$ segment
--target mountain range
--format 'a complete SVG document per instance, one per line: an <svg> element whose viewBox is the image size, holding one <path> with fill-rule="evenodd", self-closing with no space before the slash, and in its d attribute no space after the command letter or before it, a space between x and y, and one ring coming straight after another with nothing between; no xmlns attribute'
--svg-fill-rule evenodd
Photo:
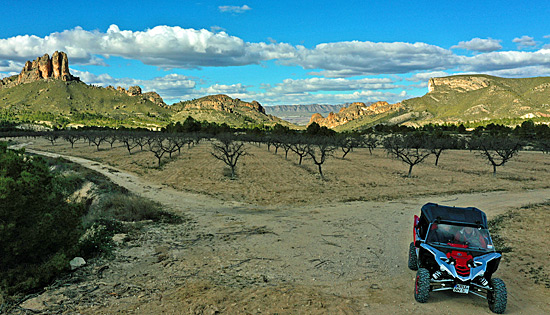
<svg viewBox="0 0 550 315"><path fill-rule="evenodd" d="M364 129L377 124L403 124L417 126L429 123L440 124L450 123L487 124L491 122L515 124L527 119L545 123L550 122L550 77L512 79L483 75L461 75L429 79L428 85L429 92L423 96L392 104L382 101L374 103L355 103L339 105L295 105L263 106L256 101L247 102L224 95L211 95L181 102L168 106L157 92L143 92L139 86L133 86L126 89L122 87L101 87L86 84L69 72L69 62L66 53L56 51L51 57L47 54L32 61L27 61L20 73L0 80L0 120L32 121L66 126L75 125L135 126L151 128L161 127L170 122L184 121L189 115L197 120L224 123L237 127L282 124L293 128L313 122L339 131Z"/></svg>

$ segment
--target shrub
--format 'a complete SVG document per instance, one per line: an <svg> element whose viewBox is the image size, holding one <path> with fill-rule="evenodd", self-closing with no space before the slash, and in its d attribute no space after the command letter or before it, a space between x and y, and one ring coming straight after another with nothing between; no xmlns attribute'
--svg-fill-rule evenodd
<svg viewBox="0 0 550 315"><path fill-rule="evenodd" d="M27 291L48 282L57 274L68 267L69 258L73 253L80 234L80 218L84 210L82 206L68 203L64 194L63 181L52 173L44 160L38 157L28 157L21 151L9 151L3 143L0 148L0 287L9 294L16 292Z"/></svg>

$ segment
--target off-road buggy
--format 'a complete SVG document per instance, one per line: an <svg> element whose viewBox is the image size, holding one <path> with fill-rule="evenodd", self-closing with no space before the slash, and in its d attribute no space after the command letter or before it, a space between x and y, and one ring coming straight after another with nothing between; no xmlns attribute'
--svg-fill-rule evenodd
<svg viewBox="0 0 550 315"><path fill-rule="evenodd" d="M414 295L417 302L426 303L431 292L449 290L462 294L472 294L487 299L491 312L502 314L505 310L507 302L507 292L505 284L501 279L493 277L493 273L497 270L502 256L500 252L495 251L488 229L486 216L483 211L472 207L464 208L444 206L432 203L428 203L422 207L420 217L414 215L413 242L410 244L408 266L411 270L417 270Z"/></svg>

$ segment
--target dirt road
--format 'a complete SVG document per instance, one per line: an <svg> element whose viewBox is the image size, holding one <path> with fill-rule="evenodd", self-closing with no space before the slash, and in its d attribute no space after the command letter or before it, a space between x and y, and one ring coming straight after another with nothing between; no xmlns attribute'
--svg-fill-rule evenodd
<svg viewBox="0 0 550 315"><path fill-rule="evenodd" d="M99 263L79 272L92 273L87 282L76 284L73 288L80 300L71 299L66 287L48 294L58 299L68 297L66 312L95 313L129 312L134 313L258 313L391 313L395 314L411 312L449 314L468 312L479 314L490 313L486 301L479 298L442 292L433 294L427 304L416 303L413 296L414 274L406 267L407 251L412 231L412 218L426 201L458 206L475 206L484 210L490 218L509 209L550 200L550 189L527 191L516 193L498 192L427 197L386 202L356 202L296 207L285 206L263 207L236 202L224 202L205 196L175 190L169 187L147 183L135 175L82 158L62 156L67 159L104 174L117 184L135 193L160 203L175 213L187 215L194 222L193 227L153 225L142 238L124 243L117 251L115 261ZM550 314L550 290L533 284L531 280L517 275L515 267L506 264L506 255L497 276L504 279L508 287L508 314ZM29 150L26 151L55 157L60 155ZM88 287L96 288L92 292L83 294Z"/></svg>

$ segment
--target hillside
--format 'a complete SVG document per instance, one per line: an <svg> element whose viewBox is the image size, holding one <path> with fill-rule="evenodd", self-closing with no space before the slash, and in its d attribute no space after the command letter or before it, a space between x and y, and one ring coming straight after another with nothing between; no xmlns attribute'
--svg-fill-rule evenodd
<svg viewBox="0 0 550 315"><path fill-rule="evenodd" d="M183 121L189 116L200 121L205 120L210 122L223 123L237 127L259 125L274 125L278 123L290 127L295 127L294 125L279 118L272 115L268 115L262 105L256 101L248 102L243 101L238 98L234 99L226 95L220 94L216 95L212 95L173 104L170 108L174 113L172 117L173 121Z"/></svg>
<svg viewBox="0 0 550 315"><path fill-rule="evenodd" d="M318 113L324 116L328 115L331 112L337 112L346 105L332 105L313 104L309 105L282 105L266 106L264 107L267 114L271 114L289 122L299 125L307 125L310 119L313 114Z"/></svg>
<svg viewBox="0 0 550 315"><path fill-rule="evenodd" d="M142 93L138 86L131 87L127 90L121 87L116 88L110 87L106 88L88 85L69 73L67 55L62 52L55 52L51 58L46 54L32 62L27 61L20 74L5 78L0 81L0 118L17 120L55 123L64 125L70 124L119 125L150 127L156 127L165 125L171 113L159 95L154 92Z"/></svg>
<svg viewBox="0 0 550 315"><path fill-rule="evenodd" d="M496 77L487 75L459 75L439 78L431 78L428 83L429 91L425 96L410 99L394 104L379 102L367 107L362 103L355 103L337 113L330 113L327 117L317 114L312 116L310 123L314 121L322 125L339 131L363 129L378 124L404 124L414 126L418 126L430 123L439 124L449 123L454 124L482 124L497 123L513 125L532 118L535 122L550 122L550 77L521 78L517 79Z"/></svg>
<svg viewBox="0 0 550 315"><path fill-rule="evenodd" d="M429 79L429 92L424 96L403 101L404 110L408 113L394 119L393 123L402 123L406 122L414 124L437 123L452 123L500 120L510 120L533 119L543 121L550 121L550 77L522 78L517 79L503 78L485 75L462 75Z"/></svg>

